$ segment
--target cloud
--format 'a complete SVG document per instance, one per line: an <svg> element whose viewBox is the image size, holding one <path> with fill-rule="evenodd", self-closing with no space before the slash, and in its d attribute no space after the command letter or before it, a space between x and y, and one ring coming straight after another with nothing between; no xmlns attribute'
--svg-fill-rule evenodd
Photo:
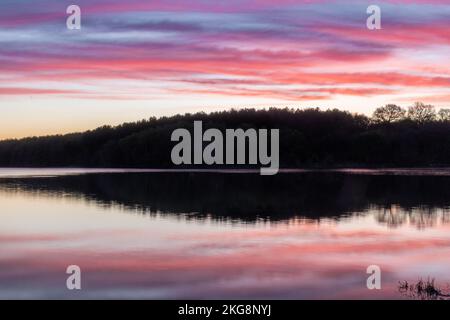
<svg viewBox="0 0 450 320"><path fill-rule="evenodd" d="M79 0L82 11L82 31L74 32L65 29L65 4L46 0L46 5L34 6L30 3L11 1L1 2L0 26L4 27L0 34L1 95L24 95L52 96L98 100L106 98L121 100L159 96L170 101L176 92L197 96L208 96L263 97L284 101L324 100L338 102L341 96L354 97L388 96L397 100L408 91L416 91L418 96L428 96L431 92L440 98L439 103L448 103L450 37L447 30L450 13L450 6L444 1L380 1L383 14L382 31L369 31L365 25L367 1L277 1L228 1L219 3L206 1L153 1ZM73 88L90 86L89 90ZM152 88L146 95L144 88ZM323 88L304 88L314 86Z"/></svg>

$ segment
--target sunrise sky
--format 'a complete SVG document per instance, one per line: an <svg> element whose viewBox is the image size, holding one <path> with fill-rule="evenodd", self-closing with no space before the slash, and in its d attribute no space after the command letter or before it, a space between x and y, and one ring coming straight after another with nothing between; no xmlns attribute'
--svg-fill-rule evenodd
<svg viewBox="0 0 450 320"><path fill-rule="evenodd" d="M0 139L84 130L105 124L117 124L149 117L196 111L210 111L231 108L275 106L337 108L369 114L378 106L389 103L407 106L418 100L441 107L450 107L450 0L373 0L367 1L243 0L0 0ZM82 30L66 30L66 8L72 4L80 5L82 12ZM368 30L366 26L367 8L371 4L380 5L382 12L382 30Z"/></svg>

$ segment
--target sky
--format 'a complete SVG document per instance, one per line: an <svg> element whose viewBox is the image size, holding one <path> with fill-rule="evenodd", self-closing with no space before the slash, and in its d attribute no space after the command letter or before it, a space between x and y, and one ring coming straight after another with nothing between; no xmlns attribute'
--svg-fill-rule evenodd
<svg viewBox="0 0 450 320"><path fill-rule="evenodd" d="M145 118L189 112L222 110L233 108L293 107L297 108L318 107L323 109L334 108L368 114L381 105L393 103L406 107L417 101L434 104L437 108L450 107L450 0L346 0L338 1L314 0L92 0L0 0L0 139L81 131L107 124L113 125ZM68 30L66 8L74 3L81 8L81 30ZM377 4L381 10L381 30L369 30L366 25L368 5Z"/></svg>

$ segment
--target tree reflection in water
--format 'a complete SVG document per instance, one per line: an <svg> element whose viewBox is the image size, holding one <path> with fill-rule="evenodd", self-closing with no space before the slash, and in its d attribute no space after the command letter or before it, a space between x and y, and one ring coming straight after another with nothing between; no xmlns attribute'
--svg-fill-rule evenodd
<svg viewBox="0 0 450 320"><path fill-rule="evenodd" d="M375 219L381 224L387 225L389 227L395 228L407 224L420 229L432 228L438 224L450 224L450 210L447 208L425 207L409 208L404 208L398 205L391 205L379 209L375 209Z"/></svg>
<svg viewBox="0 0 450 320"><path fill-rule="evenodd" d="M156 172L154 173L110 173L34 178L6 179L0 180L0 188L6 192L45 192L53 196L76 197L91 201L102 207L119 206L140 211L146 214L160 214L179 215L189 219L202 219L206 217L219 221L239 221L249 223L265 221L289 221L295 218L317 219L319 223L322 218L339 218L347 216L372 214L377 222L390 228L396 228L406 224L423 229L450 222L450 176L372 175L326 172L281 173L275 176L263 177L257 174L217 173L184 173Z"/></svg>

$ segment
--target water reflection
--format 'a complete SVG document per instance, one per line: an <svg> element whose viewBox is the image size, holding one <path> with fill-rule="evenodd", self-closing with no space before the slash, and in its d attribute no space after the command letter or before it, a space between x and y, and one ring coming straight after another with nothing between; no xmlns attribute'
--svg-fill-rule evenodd
<svg viewBox="0 0 450 320"><path fill-rule="evenodd" d="M354 175L333 172L311 173L306 172L280 174L274 177L262 177L256 174L188 173L159 172L149 173L135 173L76 175L50 177L5 179L0 180L0 189L5 193L26 193L37 196L44 194L54 197L66 197L93 202L104 208L124 208L150 215L160 214L181 215L187 219L203 219L208 218L219 221L232 221L252 223L258 221L283 221L298 217L321 220L325 217L338 219L349 215L370 213L374 215L378 222L394 228L406 223L413 225L420 229L431 227L439 223L444 224L450 222L450 177L420 176Z"/></svg>
<svg viewBox="0 0 450 320"><path fill-rule="evenodd" d="M395 228L405 224L413 225L420 229L431 228L439 224L450 224L450 209L446 208L424 207L408 208L404 208L398 205L392 205L383 208L379 208L373 211L378 222L386 225L389 227Z"/></svg>
<svg viewBox="0 0 450 320"><path fill-rule="evenodd" d="M31 178L24 177L0 180L0 243L0 297L87 298L388 298L401 298L398 292L398 281L430 276L444 283L450 281L450 176L369 175L332 172L313 173L303 172L280 174L274 177L262 177L257 174L179 173L117 173ZM65 289L65 267L70 264L77 264L83 269L84 291L71 293ZM365 287L367 265L379 264L383 271L383 291L370 291Z"/></svg>

